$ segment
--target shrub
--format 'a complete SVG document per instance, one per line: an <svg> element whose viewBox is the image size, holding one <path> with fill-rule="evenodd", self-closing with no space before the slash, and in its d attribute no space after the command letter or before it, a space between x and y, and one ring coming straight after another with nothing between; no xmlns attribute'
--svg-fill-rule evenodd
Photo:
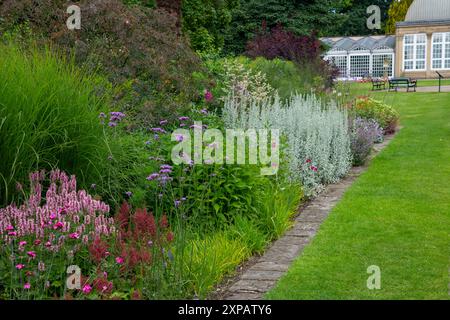
<svg viewBox="0 0 450 320"><path fill-rule="evenodd" d="M383 137L383 130L375 120L369 119L355 118L351 123L351 148L353 156L353 165L359 165L364 164L372 149L375 143L382 141Z"/></svg>
<svg viewBox="0 0 450 320"><path fill-rule="evenodd" d="M320 88L323 84L321 82L315 86L313 73L308 72L307 68L300 69L297 65L290 61L284 60L277 58L270 60L263 57L259 57L255 59L251 59L247 57L225 58L215 58L208 57L205 64L217 80L217 87L213 88L214 96L225 98L230 94L239 95L239 91L232 88L239 88L246 87L247 95L255 98L259 96L261 101L269 97L276 91L282 100L290 98L292 94L299 93L310 93L312 89Z"/></svg>
<svg viewBox="0 0 450 320"><path fill-rule="evenodd" d="M192 45L195 50L206 52L220 51L224 45L224 35L228 30L232 17L231 11L239 4L239 0L216 1L212 0L182 0L183 28L189 37Z"/></svg>
<svg viewBox="0 0 450 320"><path fill-rule="evenodd" d="M251 41L247 45L246 55L253 58L260 57L264 57L270 60L277 58L293 61L303 70L304 69L318 76L322 77L325 87L331 87L338 73L337 69L321 58L323 51L322 45L320 41L314 34L310 36L296 36L293 32L285 30L280 24L270 31L264 30Z"/></svg>
<svg viewBox="0 0 450 320"><path fill-rule="evenodd" d="M82 29L75 31L68 30L65 23L68 16L66 12L67 0L48 0L40 1L38 6L34 0L24 1L4 1L0 6L0 15L6 19L0 25L0 30L9 30L26 21L36 36L41 36L69 52L75 52L76 62L93 70L98 70L108 76L109 80L119 88L115 94L116 107L124 111L138 123L144 126L148 122L154 122L161 117L172 116L178 112L183 112L190 106L190 102L199 100L198 85L193 81L192 72L201 71L200 60L190 48L189 44L177 30L177 16L172 14L165 9L153 9L140 6L126 6L119 0L84 0L77 3L82 13Z"/></svg>
<svg viewBox="0 0 450 320"><path fill-rule="evenodd" d="M223 80L223 101L231 96L239 103L246 105L252 100L259 102L266 100L275 92L268 82L265 74L250 68L245 65L245 59L226 59L223 64L224 71Z"/></svg>
<svg viewBox="0 0 450 320"><path fill-rule="evenodd" d="M40 51L34 47L22 50L13 45L0 44L0 133L2 137L0 144L0 203L7 204L21 193L16 188L16 183L24 183L31 171L42 169L50 170L57 167L78 177L80 185L111 201L110 204L120 203L120 198L134 182L135 178L143 164L141 157L144 147L134 136L119 134L129 123L129 117L117 112L108 112L108 96L110 91L99 90L99 86L107 89L108 81L95 75L90 75L75 67L73 61L51 52L50 47Z"/></svg>
<svg viewBox="0 0 450 320"><path fill-rule="evenodd" d="M356 99L355 103L351 106L350 111L352 115L366 119L374 119L383 129L385 134L391 134L395 132L398 124L399 118L398 112L394 110L391 106L385 104L380 101L371 98L365 97L361 97Z"/></svg>
<svg viewBox="0 0 450 320"><path fill-rule="evenodd" d="M284 106L277 97L273 100L268 100L263 103L253 102L249 107L245 107L230 98L225 104L224 111L224 120L228 128L244 129L253 128L266 128L279 129L287 140L286 155L289 168L289 177L294 181L301 181L307 195L310 196L319 190L323 184L336 182L347 173L351 165L350 139L348 129L347 112L336 107L333 103L323 106L322 102L313 95L305 96L295 95Z"/></svg>

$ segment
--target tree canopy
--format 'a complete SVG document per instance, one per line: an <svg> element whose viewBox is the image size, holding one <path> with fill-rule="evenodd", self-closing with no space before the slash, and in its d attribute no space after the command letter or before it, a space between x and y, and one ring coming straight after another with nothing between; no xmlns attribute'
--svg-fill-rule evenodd
<svg viewBox="0 0 450 320"><path fill-rule="evenodd" d="M388 15L388 20L386 26L386 30L385 30L387 34L394 34L396 30L396 23L400 21L404 21L405 18L409 8L413 2L415 0L394 0L391 4L389 8Z"/></svg>
<svg viewBox="0 0 450 320"><path fill-rule="evenodd" d="M299 35L305 35L315 32L320 36L334 36L365 35L383 33L384 23L382 30L368 30L366 22L368 17L367 8L371 5L378 5L381 10L381 16L382 22L387 22L388 10L392 0L240 0L240 5L233 10L231 26L225 36L225 49L231 53L239 53L243 51L247 42L255 36L263 25L272 28L279 24Z"/></svg>

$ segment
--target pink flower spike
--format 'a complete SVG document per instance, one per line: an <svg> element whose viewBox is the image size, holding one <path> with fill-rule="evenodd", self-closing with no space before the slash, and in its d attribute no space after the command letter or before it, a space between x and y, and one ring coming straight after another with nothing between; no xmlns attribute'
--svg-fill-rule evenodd
<svg viewBox="0 0 450 320"><path fill-rule="evenodd" d="M31 284L30 283L26 283L23 288L27 290L29 290L31 288Z"/></svg>
<svg viewBox="0 0 450 320"><path fill-rule="evenodd" d="M115 262L116 260L116 263L120 265L124 263L124 259L121 257L116 257Z"/></svg>
<svg viewBox="0 0 450 320"><path fill-rule="evenodd" d="M65 226L64 225L62 222L57 222L53 227L54 230L61 229Z"/></svg>
<svg viewBox="0 0 450 320"><path fill-rule="evenodd" d="M23 264L19 264L15 266L17 270L21 270L26 266Z"/></svg>
<svg viewBox="0 0 450 320"><path fill-rule="evenodd" d="M69 238L72 239L79 239L80 235L77 233L73 233L69 235Z"/></svg>

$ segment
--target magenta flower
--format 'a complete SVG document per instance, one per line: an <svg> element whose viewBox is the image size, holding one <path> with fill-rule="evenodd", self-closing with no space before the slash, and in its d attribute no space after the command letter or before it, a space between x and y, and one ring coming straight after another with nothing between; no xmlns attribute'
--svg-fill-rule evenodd
<svg viewBox="0 0 450 320"><path fill-rule="evenodd" d="M22 247L26 245L28 243L25 241L20 241L19 244L20 247Z"/></svg>
<svg viewBox="0 0 450 320"><path fill-rule="evenodd" d="M120 265L124 263L124 258L120 257L116 257L115 262L116 260L116 263Z"/></svg>
<svg viewBox="0 0 450 320"><path fill-rule="evenodd" d="M60 221L56 223L55 224L53 227L54 230L61 229L64 227L64 224Z"/></svg>
<svg viewBox="0 0 450 320"><path fill-rule="evenodd" d="M8 236L17 236L17 232L13 231L12 232L8 232Z"/></svg>
<svg viewBox="0 0 450 320"><path fill-rule="evenodd" d="M86 284L85 286L84 284L82 291L84 294L88 294L92 291L92 287L88 284Z"/></svg>
<svg viewBox="0 0 450 320"><path fill-rule="evenodd" d="M8 225L10 226L7 226L5 230L8 231L14 231L14 227L12 225Z"/></svg>
<svg viewBox="0 0 450 320"><path fill-rule="evenodd" d="M26 266L23 264L18 264L15 266L17 270L21 270Z"/></svg>
<svg viewBox="0 0 450 320"><path fill-rule="evenodd" d="M25 283L24 287L23 288L27 290L29 290L31 288L31 284L29 283Z"/></svg>
<svg viewBox="0 0 450 320"><path fill-rule="evenodd" d="M77 233L71 233L69 236L70 239L79 239L80 237L81 236Z"/></svg>
<svg viewBox="0 0 450 320"><path fill-rule="evenodd" d="M205 101L207 102L211 102L214 98L212 93L208 90L205 93Z"/></svg>
<svg viewBox="0 0 450 320"><path fill-rule="evenodd" d="M27 255L33 259L36 257L36 253L34 251L30 251L26 253L28 254Z"/></svg>

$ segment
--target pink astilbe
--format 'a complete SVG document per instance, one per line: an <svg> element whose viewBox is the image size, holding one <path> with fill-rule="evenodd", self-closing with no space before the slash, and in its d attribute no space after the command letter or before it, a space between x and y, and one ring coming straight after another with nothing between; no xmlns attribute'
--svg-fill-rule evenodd
<svg viewBox="0 0 450 320"><path fill-rule="evenodd" d="M10 243L15 238L30 237L36 239L52 240L55 233L77 234L80 239L87 235L91 241L98 236L108 236L115 233L114 220L106 217L110 209L108 205L95 199L83 190L77 191L77 182L75 176L70 177L65 173L59 170L54 170L49 173L50 184L43 198L44 188L44 182L47 176L44 171L30 173L30 197L19 207L14 204L0 210L0 243ZM51 248L57 251L59 246ZM79 218L84 215L84 219Z"/></svg>

